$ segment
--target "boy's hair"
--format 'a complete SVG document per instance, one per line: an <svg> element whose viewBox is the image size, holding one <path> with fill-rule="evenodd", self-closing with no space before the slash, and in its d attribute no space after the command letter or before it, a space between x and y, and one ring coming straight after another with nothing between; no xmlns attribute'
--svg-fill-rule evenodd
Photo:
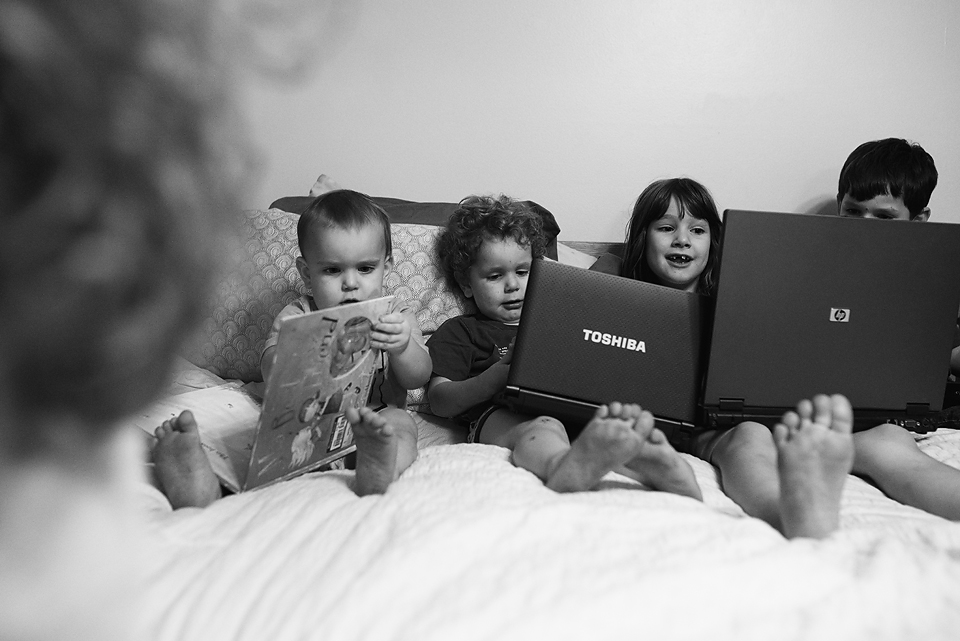
<svg viewBox="0 0 960 641"><path fill-rule="evenodd" d="M920 215L927 205L939 178L933 159L919 144L895 137L862 143L847 158L840 172L837 198L838 206L846 194L859 201L869 200L877 196L888 194L894 198L901 198L912 219Z"/></svg>
<svg viewBox="0 0 960 641"><path fill-rule="evenodd" d="M715 270L717 265L722 224L715 202L707 189L697 181L687 178L674 178L654 181L641 193L636 202L626 228L626 236L621 276L648 282L656 282L645 256L646 234L650 224L664 216L672 201L676 200L681 216L688 215L707 222L711 231L710 251L706 265L698 280L698 293L712 295L716 282Z"/></svg>
<svg viewBox="0 0 960 641"><path fill-rule="evenodd" d="M438 254L450 287L455 291L460 291L459 284L469 280L469 270L475 261L483 242L488 239L497 240L513 239L520 247L530 247L532 258L539 259L545 255L547 242L540 216L532 212L526 205L507 196L470 196L462 200L449 219L446 227L438 239Z"/></svg>
<svg viewBox="0 0 960 641"><path fill-rule="evenodd" d="M385 254L387 258L392 258L392 245L390 221L384 210L364 194L349 190L335 190L320 195L303 211L299 219L297 228L299 251L306 258L305 247L311 232L324 228L330 228L356 230L367 225L378 224L383 231Z"/></svg>

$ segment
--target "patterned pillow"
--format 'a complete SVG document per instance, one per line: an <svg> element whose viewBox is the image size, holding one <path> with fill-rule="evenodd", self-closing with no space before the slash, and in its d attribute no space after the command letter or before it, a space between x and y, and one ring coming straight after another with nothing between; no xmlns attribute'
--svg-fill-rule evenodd
<svg viewBox="0 0 960 641"><path fill-rule="evenodd" d="M225 379L238 379L245 382L262 380L259 364L261 351L274 318L284 306L307 292L294 263L298 252L296 233L297 215L277 209L247 211L243 213L241 237L243 247L233 267L217 287L210 312L184 355L191 362ZM394 267L384 278L384 294L393 294L410 304L424 333L428 335L447 319L457 315L474 311L460 296L450 291L435 260L435 243L441 227L413 224L393 224L392 229L394 252ZM411 409L425 409L422 389L410 394Z"/></svg>

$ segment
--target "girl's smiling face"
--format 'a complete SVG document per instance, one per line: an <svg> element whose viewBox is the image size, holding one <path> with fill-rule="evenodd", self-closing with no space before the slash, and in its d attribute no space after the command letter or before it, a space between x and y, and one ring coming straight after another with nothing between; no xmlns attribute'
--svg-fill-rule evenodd
<svg viewBox="0 0 960 641"><path fill-rule="evenodd" d="M674 198L664 215L650 224L646 231L645 252L646 261L659 284L674 288L696 293L699 278L706 266L710 254L711 234L708 222L694 217L681 211Z"/></svg>

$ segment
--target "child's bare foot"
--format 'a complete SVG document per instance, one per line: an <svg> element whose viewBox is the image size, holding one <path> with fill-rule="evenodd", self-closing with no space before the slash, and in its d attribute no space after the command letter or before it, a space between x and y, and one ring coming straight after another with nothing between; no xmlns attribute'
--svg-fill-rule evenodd
<svg viewBox="0 0 960 641"><path fill-rule="evenodd" d="M357 448L356 467L356 493L360 496L384 493L397 476L396 469L398 441L395 428L383 417L365 406L359 409L347 408L346 416L352 427Z"/></svg>
<svg viewBox="0 0 960 641"><path fill-rule="evenodd" d="M666 436L660 429L653 427L653 416L649 417L651 428L645 436L643 446L639 453L625 465L631 476L653 489L702 500L702 493L691 466L672 446Z"/></svg>
<svg viewBox="0 0 960 641"><path fill-rule="evenodd" d="M548 476L546 486L558 492L586 491L595 487L606 473L620 466L639 452L643 442L641 437L633 428L642 415L639 405L612 403L598 408L594 416Z"/></svg>
<svg viewBox="0 0 960 641"><path fill-rule="evenodd" d="M196 422L190 411L184 411L177 417L166 421L154 431L157 441L152 452L156 474L162 489L174 509L185 507L205 507L221 496L221 489L218 481L202 448Z"/></svg>
<svg viewBox="0 0 960 641"><path fill-rule="evenodd" d="M854 453L852 436L853 412L849 402L843 395L816 395L812 401L804 399L798 403L796 412L787 412L774 429L774 438L778 452L778 466L781 492L780 507L783 535L789 538L801 537L824 538L838 528L840 502L845 480L852 467Z"/></svg>

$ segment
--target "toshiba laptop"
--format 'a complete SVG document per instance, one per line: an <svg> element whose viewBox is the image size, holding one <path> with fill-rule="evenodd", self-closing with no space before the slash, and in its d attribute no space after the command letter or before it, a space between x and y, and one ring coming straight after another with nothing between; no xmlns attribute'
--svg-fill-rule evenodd
<svg viewBox="0 0 960 641"><path fill-rule="evenodd" d="M530 414L547 414L562 420L571 437L575 437L601 404L612 402L637 403L654 414L658 425L672 439L692 432L700 387L701 335L708 304L700 295L544 260L533 262L524 300L523 310L507 383L507 396L515 411Z"/></svg>
<svg viewBox="0 0 960 641"><path fill-rule="evenodd" d="M812 215L727 210L725 216L716 304L703 401L706 425L727 428L747 419L771 425L800 400L821 392L846 394L854 408L855 429L864 429L888 421L923 432L929 425L929 414L942 408L960 293L960 224L874 220Z"/></svg>

